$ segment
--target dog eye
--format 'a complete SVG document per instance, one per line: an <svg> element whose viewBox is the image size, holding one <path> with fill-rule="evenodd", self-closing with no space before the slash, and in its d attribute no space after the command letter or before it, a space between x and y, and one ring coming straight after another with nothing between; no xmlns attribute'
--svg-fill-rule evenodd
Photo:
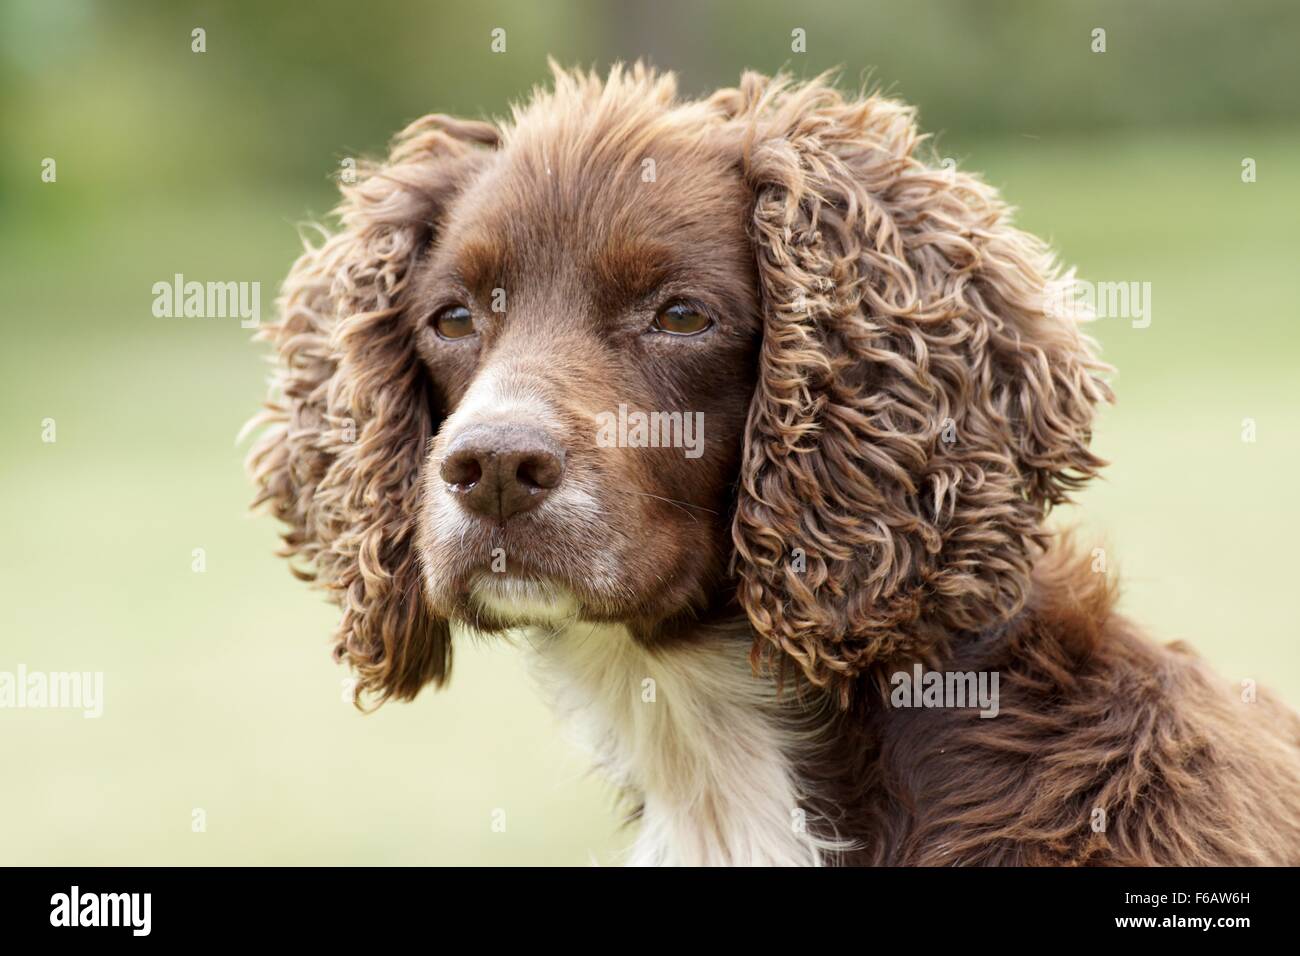
<svg viewBox="0 0 1300 956"><path fill-rule="evenodd" d="M459 305L452 305L442 309L433 316L431 323L438 335L446 339L457 339L473 335L475 331L472 315L466 307Z"/></svg>
<svg viewBox="0 0 1300 956"><path fill-rule="evenodd" d="M698 307L687 303L673 303L661 309L656 315L652 328L657 331L675 335L695 335L711 327L713 323L709 315Z"/></svg>

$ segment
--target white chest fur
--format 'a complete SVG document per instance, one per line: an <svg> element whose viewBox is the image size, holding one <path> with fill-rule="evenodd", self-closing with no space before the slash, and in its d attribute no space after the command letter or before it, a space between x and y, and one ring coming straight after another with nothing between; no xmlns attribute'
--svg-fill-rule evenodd
<svg viewBox="0 0 1300 956"><path fill-rule="evenodd" d="M639 647L622 627L574 623L554 633L532 630L533 669L556 711L569 722L610 780L639 794L645 803L639 833L629 861L632 865L818 865L828 845L811 837L788 756L810 741L778 713L770 683L753 678L742 641L686 642L655 653Z"/></svg>

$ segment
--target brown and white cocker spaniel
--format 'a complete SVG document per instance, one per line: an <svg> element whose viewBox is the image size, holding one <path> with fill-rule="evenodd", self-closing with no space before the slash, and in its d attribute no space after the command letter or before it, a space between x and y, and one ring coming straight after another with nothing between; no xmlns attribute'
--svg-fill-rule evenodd
<svg viewBox="0 0 1300 956"><path fill-rule="evenodd" d="M1094 409L1112 395L1067 303L1072 285L1041 241L1016 229L995 191L973 176L924 161L912 109L882 97L848 98L827 84L751 75L701 101L678 100L672 78L637 66L601 77L557 70L554 84L497 124L429 115L401 132L389 157L344 186L339 231L298 259L283 289L280 322L263 333L278 350L278 377L250 467L264 504L288 525L286 553L340 605L335 654L354 668L364 699L408 699L449 677L453 623L487 633L528 627L539 675L556 708L584 728L599 765L628 796L640 825L632 861L653 864L1300 864L1300 718L1264 693L1244 695L1180 646L1157 647L1113 611L1113 585L1044 528L1045 515L1104 464L1088 449Z"/></svg>

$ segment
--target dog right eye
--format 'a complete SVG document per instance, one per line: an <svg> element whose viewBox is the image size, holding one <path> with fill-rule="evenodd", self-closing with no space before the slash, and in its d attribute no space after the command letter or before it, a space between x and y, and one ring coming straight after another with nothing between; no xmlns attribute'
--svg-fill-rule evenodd
<svg viewBox="0 0 1300 956"><path fill-rule="evenodd" d="M701 333L713 325L712 319L703 309L687 302L674 302L661 309L657 314L652 325L653 331L679 336L691 336Z"/></svg>
<svg viewBox="0 0 1300 956"><path fill-rule="evenodd" d="M466 307L459 305L451 305L440 310L432 317L431 324L439 336L446 339L458 339L473 335L475 331L472 314Z"/></svg>

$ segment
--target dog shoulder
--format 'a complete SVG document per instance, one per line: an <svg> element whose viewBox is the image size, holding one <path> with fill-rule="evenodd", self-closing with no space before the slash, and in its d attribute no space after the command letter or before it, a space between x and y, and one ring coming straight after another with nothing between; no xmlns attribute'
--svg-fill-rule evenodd
<svg viewBox="0 0 1300 956"><path fill-rule="evenodd" d="M1253 695L1218 675L1183 645L1160 647L1114 609L1114 586L1058 565L1048 567L1020 623L994 648L956 647L951 667L997 673L996 715L989 719L972 709L922 708L893 713L881 721L886 780L901 793L906 820L895 825L898 862L925 864L1114 865L1240 865L1300 863L1300 718L1263 691Z"/></svg>

